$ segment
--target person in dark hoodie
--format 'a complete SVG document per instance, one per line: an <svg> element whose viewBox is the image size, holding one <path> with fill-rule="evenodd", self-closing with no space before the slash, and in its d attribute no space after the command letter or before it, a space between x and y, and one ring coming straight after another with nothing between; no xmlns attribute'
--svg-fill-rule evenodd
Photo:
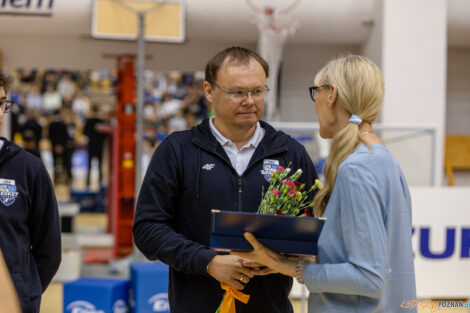
<svg viewBox="0 0 470 313"><path fill-rule="evenodd" d="M92 161L93 158L96 158L98 162L99 178L99 182L101 185L102 177L102 159L105 141L106 139L106 134L100 131L98 127L105 125L105 121L100 117L101 113L98 104L93 104L91 114L86 120L84 130L84 134L88 139L87 149L88 153L88 161L87 182L87 186L90 187L90 177Z"/></svg>
<svg viewBox="0 0 470 313"><path fill-rule="evenodd" d="M40 308L41 296L57 271L61 260L61 236L57 203L50 178L41 160L35 157L4 137L0 137L0 248L3 252L6 264L17 292L23 313L38 313ZM13 103L7 100L6 95L9 79L0 71L0 125L3 118L4 113L10 112Z"/></svg>
<svg viewBox="0 0 470 313"><path fill-rule="evenodd" d="M213 106L215 116L188 130L171 134L157 148L148 167L137 202L133 231L135 244L146 257L152 260L159 259L170 266L169 295L171 313L204 313L216 311L224 292L221 288L220 282L230 285L252 296L247 304L236 301L237 313L291 313L293 309L288 297L292 284L292 278L274 273L261 276L253 276L251 269L259 266L240 257L219 253L209 249L210 233L210 211L215 209L256 212L261 198L262 187L267 188L271 174L279 166L286 167L290 164L293 170L302 169L303 173L299 181L306 184L308 188L314 184L317 177L313 164L303 146L291 137L260 120L264 110L264 97L269 90L265 83L270 69L267 62L254 52L245 48L231 47L220 52L210 59L205 70L204 92L207 99Z"/></svg>

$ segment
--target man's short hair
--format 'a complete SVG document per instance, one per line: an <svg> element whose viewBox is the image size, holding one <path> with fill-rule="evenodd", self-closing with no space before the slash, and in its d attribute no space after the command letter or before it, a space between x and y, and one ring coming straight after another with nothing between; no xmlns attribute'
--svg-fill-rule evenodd
<svg viewBox="0 0 470 313"><path fill-rule="evenodd" d="M266 60L264 59L255 52L249 49L243 47L233 46L234 47L227 48L221 51L215 55L210 59L206 65L205 70L205 80L211 83L215 82L217 75L218 70L227 58L229 62L233 62L237 63L248 64L251 59L255 59L262 67L267 77L269 76L269 66Z"/></svg>
<svg viewBox="0 0 470 313"><path fill-rule="evenodd" d="M0 70L0 87L4 87L5 91L9 88L12 79L10 78L12 77L7 76L4 72Z"/></svg>

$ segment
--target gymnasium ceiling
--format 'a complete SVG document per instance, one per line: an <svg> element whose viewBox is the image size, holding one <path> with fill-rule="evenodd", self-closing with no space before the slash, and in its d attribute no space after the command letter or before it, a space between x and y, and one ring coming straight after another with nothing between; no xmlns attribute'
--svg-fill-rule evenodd
<svg viewBox="0 0 470 313"><path fill-rule="evenodd" d="M300 44L362 44L369 35L371 24L373 20L373 8L374 0L301 0L300 4L292 11L293 18L301 25L294 37L289 38L289 42ZM257 29L251 18L253 12L248 6L245 0L187 0L186 36L187 40L207 40L249 42L256 42L258 34ZM37 17L25 17L0 15L0 33L19 34L39 34L81 36L90 36L91 14L91 0L54 0L54 7L53 16L49 18ZM470 0L448 0L448 40L449 46L470 48ZM270 0L281 6L294 1L282 0ZM261 6L266 0L251 0L256 4Z"/></svg>

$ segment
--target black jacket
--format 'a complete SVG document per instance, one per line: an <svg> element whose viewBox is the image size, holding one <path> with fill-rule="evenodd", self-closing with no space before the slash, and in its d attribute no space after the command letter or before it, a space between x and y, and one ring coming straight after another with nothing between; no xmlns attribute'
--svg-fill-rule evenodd
<svg viewBox="0 0 470 313"><path fill-rule="evenodd" d="M23 313L39 312L41 295L48 285L58 269L61 259L61 236L57 204L49 175L40 160L4 138L0 138L5 143L0 152L0 247L18 294Z"/></svg>
<svg viewBox="0 0 470 313"><path fill-rule="evenodd" d="M207 118L199 125L187 131L173 133L163 141L155 151L146 174L138 200L133 230L135 243L148 259L159 259L170 265L169 299L171 313L214 313L220 303L223 293L219 283L205 272L209 262L217 253L208 249L210 238L210 209L249 211L256 211L261 198L262 185L266 189L269 183L262 173L264 160L278 160L280 165L285 167L292 161L291 169L303 168L303 173L300 180L310 187L317 177L314 167L304 147L294 139L282 132L277 131L265 122L260 122L265 131L265 135L255 151L245 172L241 176L237 174L223 148L211 133ZM292 285L292 278L276 274L252 278L243 291L252 296L247 304L237 303L237 313L282 313L293 312L288 296Z"/></svg>

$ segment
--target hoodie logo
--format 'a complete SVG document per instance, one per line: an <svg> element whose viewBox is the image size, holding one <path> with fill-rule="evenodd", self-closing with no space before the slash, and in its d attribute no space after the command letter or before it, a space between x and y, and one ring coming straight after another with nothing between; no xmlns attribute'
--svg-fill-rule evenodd
<svg viewBox="0 0 470 313"><path fill-rule="evenodd" d="M206 165L202 166L202 169L208 170L208 171L212 170L215 166L215 164L204 164Z"/></svg>
<svg viewBox="0 0 470 313"><path fill-rule="evenodd" d="M279 166L279 162L278 160L264 159L263 162L263 167L261 171L260 170L261 173L268 182L269 182L271 177L276 171L278 166Z"/></svg>
<svg viewBox="0 0 470 313"><path fill-rule="evenodd" d="M17 190L16 187L15 180L11 180L2 178L0 178L0 202L4 204L2 205L9 206L14 203L19 194L16 190Z"/></svg>

